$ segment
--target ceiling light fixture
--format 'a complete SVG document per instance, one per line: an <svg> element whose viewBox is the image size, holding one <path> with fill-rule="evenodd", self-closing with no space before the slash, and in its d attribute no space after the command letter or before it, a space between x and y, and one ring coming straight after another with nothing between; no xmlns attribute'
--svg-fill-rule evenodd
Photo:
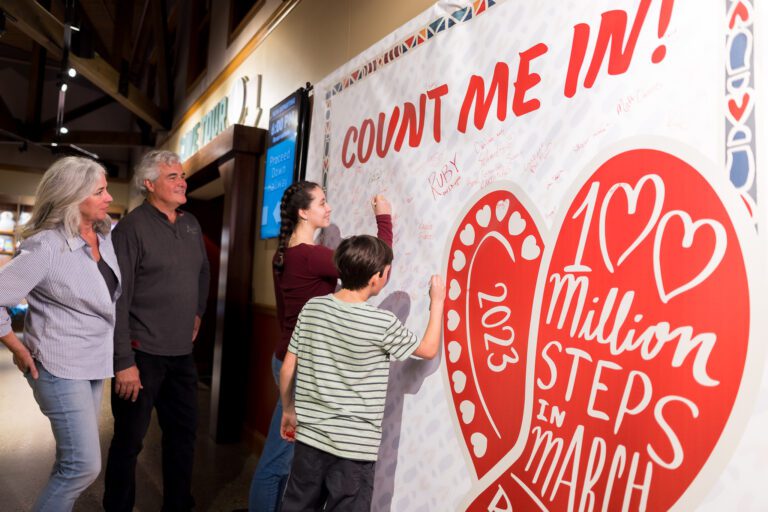
<svg viewBox="0 0 768 512"><path fill-rule="evenodd" d="M74 67L70 67L67 73L69 77L74 78L76 77L77 73L76 69Z"/></svg>
<svg viewBox="0 0 768 512"><path fill-rule="evenodd" d="M66 127L62 126L59 131L62 134L66 134L70 131Z"/></svg>

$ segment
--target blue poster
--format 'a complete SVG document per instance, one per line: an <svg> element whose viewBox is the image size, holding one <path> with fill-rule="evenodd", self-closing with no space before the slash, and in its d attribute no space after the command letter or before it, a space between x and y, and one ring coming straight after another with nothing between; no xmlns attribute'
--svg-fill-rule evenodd
<svg viewBox="0 0 768 512"><path fill-rule="evenodd" d="M261 220L261 238L271 238L279 235L280 223L280 202L285 189L292 183L295 157L295 139L286 139L267 150L267 160L265 172L264 191Z"/></svg>
<svg viewBox="0 0 768 512"><path fill-rule="evenodd" d="M299 141L298 133L299 129L300 94L298 91L282 101L270 110L269 133L267 147L262 208L260 237L263 239L277 237L280 229L280 204L284 191L292 183L296 176L297 145Z"/></svg>

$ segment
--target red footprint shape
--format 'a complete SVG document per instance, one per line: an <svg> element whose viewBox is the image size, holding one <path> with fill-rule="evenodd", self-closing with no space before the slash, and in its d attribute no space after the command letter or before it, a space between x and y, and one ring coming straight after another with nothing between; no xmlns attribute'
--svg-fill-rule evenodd
<svg viewBox="0 0 768 512"><path fill-rule="evenodd" d="M513 448L520 435L524 415L526 371L529 349L528 341L534 292L543 250L543 244L536 225L529 213L513 193L505 190L487 192L474 203L457 227L451 247L446 282L448 290L444 322L445 364L447 383L452 392L456 422L463 436L469 457L478 476L482 476Z"/></svg>

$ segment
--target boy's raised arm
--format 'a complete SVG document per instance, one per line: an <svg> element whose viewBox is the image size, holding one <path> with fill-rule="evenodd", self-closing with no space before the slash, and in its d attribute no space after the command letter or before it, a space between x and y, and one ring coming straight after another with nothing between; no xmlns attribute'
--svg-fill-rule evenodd
<svg viewBox="0 0 768 512"><path fill-rule="evenodd" d="M427 359L433 359L438 353L439 348L445 293L445 286L442 278L438 275L432 275L430 282L430 314L427 327L420 343L412 355Z"/></svg>
<svg viewBox="0 0 768 512"><path fill-rule="evenodd" d="M293 397L293 387L296 368L297 356L293 353L288 351L285 356L280 373L280 395L283 411L282 415L280 433L282 438L287 441L291 442L295 442L295 431L297 422Z"/></svg>

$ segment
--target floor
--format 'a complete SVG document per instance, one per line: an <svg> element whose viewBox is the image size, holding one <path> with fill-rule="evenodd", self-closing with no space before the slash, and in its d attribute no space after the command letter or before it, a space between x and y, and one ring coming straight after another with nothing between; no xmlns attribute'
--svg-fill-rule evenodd
<svg viewBox="0 0 768 512"><path fill-rule="evenodd" d="M4 511L25 511L30 509L38 492L46 482L54 457L55 445L48 421L39 410L26 381L13 363L10 352L0 343L0 450L0 507ZM247 497L250 479L258 459L242 444L221 445L214 443L208 434L208 415L209 391L202 385L199 390L199 405L201 414L195 458L193 489L198 511L230 511L247 508ZM146 438L144 450L140 456L137 472L137 496L134 511L145 512L161 510L162 488L160 465L160 432L155 419ZM84 512L101 510L101 498L103 491L103 471L101 476L79 499L74 510ZM105 385L100 424L102 455L105 459L112 432L112 419L109 407L109 395Z"/></svg>

